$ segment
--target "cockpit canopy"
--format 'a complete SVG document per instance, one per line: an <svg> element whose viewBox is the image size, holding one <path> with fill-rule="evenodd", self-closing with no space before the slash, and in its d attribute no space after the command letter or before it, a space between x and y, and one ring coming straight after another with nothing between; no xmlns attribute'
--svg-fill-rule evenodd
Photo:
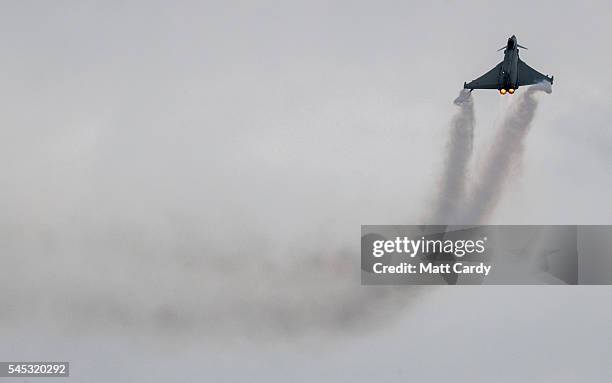
<svg viewBox="0 0 612 383"><path fill-rule="evenodd" d="M513 50L515 47L515 40L511 38L508 41L507 45L507 49L509 50Z"/></svg>

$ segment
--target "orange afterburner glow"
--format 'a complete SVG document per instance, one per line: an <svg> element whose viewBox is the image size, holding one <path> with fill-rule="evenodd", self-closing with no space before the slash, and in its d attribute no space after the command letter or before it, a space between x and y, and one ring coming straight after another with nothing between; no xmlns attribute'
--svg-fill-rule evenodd
<svg viewBox="0 0 612 383"><path fill-rule="evenodd" d="M501 95L505 95L507 91L505 90L507 89L500 89L500 93Z"/></svg>
<svg viewBox="0 0 612 383"><path fill-rule="evenodd" d="M513 88L509 89L508 88L508 93L513 94L514 94L515 90L516 89L511 89Z"/></svg>

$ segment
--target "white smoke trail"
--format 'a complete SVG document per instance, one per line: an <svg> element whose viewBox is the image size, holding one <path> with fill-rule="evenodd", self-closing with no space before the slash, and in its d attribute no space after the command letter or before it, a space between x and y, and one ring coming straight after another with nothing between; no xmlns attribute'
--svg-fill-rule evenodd
<svg viewBox="0 0 612 383"><path fill-rule="evenodd" d="M538 84L531 86L519 96L508 112L498 131L473 190L462 218L463 223L475 224L480 223L487 219L494 209L503 191L504 184L519 163L523 152L523 141L528 133L538 105L538 100L534 97L535 93L542 91L548 93L552 92L551 83L543 82Z"/></svg>
<svg viewBox="0 0 612 383"><path fill-rule="evenodd" d="M446 147L446 156L438 193L433 216L428 222L435 224L450 224L455 218L459 205L463 200L468 169L473 147L474 115L473 99L469 90L462 90L454 102L460 108L452 119L449 140Z"/></svg>
<svg viewBox="0 0 612 383"><path fill-rule="evenodd" d="M355 331L373 328L381 321L387 323L406 307L417 291L389 286L363 288L360 284L359 255L352 251L333 248L326 250L315 243L298 249L301 254L283 254L281 259L266 255L266 249L254 244L243 247L232 243L232 252L215 247L200 254L198 249L207 249L206 241L195 238L155 238L160 229L148 234L137 228L123 228L121 237L98 227L81 227L76 235L65 237L65 229L58 232L30 224L31 233L28 238L0 236L3 250L8 254L0 271L0 306L7 308L0 313L0 327L13 329L20 325L42 327L50 325L61 331L92 333L126 331L133 333L179 336L196 339L238 339L267 340L292 339L314 334L337 335L350 335ZM27 238L28 247L22 247Z"/></svg>

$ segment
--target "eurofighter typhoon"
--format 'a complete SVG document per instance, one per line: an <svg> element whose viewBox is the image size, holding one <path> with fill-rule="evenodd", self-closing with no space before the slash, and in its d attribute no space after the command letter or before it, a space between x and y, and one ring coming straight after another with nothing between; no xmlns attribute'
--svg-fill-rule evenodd
<svg viewBox="0 0 612 383"><path fill-rule="evenodd" d="M515 90L522 86L530 85L546 81L552 84L554 76L549 77L535 70L529 66L519 58L519 48L528 49L517 43L517 39L514 35L507 40L507 45L497 51L504 49L504 60L482 76L468 83L464 83L464 89L469 89L471 91L475 89L497 89L502 95L509 94L514 94Z"/></svg>

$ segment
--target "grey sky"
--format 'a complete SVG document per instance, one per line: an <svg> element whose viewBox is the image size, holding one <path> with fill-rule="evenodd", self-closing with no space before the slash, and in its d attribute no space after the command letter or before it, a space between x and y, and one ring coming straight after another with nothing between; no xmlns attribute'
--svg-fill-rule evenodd
<svg viewBox="0 0 612 383"><path fill-rule="evenodd" d="M79 280L76 286L110 301L127 290L145 313L159 291L169 301L198 284L171 267L156 293L142 293L168 266L167 254L196 262L199 254L241 258L268 257L280 265L313 254L356 251L359 224L418 223L432 197L441 168L454 99L462 84L483 74L503 58L498 50L513 33L528 50L521 50L521 58L540 72L556 75L552 95L538 95L541 101L525 149L521 173L507 186L492 223L609 224L612 213L612 132L609 127L611 78L609 73L612 5L607 2L530 2L287 1L151 2L108 1L22 2L5 3L0 14L0 211L0 287L8 292L0 302L32 298L44 290L66 293L67 300L85 299L63 281ZM439 289L419 296L406 311L395 312L387 330L324 340L321 333L304 343L267 346L258 357L252 345L215 347L199 343L167 355L146 353L134 330L113 328L78 339L30 338L18 323L32 313L18 303L6 312L0 335L0 360L48 358L58 355L76 362L75 374L88 377L115 363L125 369L132 360L140 369L165 355L171 368L186 368L185 381L203 366L214 381L267 380L394 381L410 377L509 382L523 376L541 382L598 381L598 374L610 373L598 360L609 358L611 310L605 305L612 292L607 288L488 288L474 289ZM474 92L476 169L512 97L484 91ZM155 366L147 381L175 376L164 366ZM153 276L133 275L134 270L152 262ZM64 327L62 315L51 314L50 327ZM135 370L121 378L128 382L148 376ZM166 340L143 341L171 348ZM222 298L249 299L230 292ZM283 299L301 292L294 286ZM110 373L99 381L120 380ZM277 359L281 369L268 366ZM109 265L125 265L122 272ZM198 303L188 296L185 305ZM483 375L469 369L485 368Z"/></svg>

